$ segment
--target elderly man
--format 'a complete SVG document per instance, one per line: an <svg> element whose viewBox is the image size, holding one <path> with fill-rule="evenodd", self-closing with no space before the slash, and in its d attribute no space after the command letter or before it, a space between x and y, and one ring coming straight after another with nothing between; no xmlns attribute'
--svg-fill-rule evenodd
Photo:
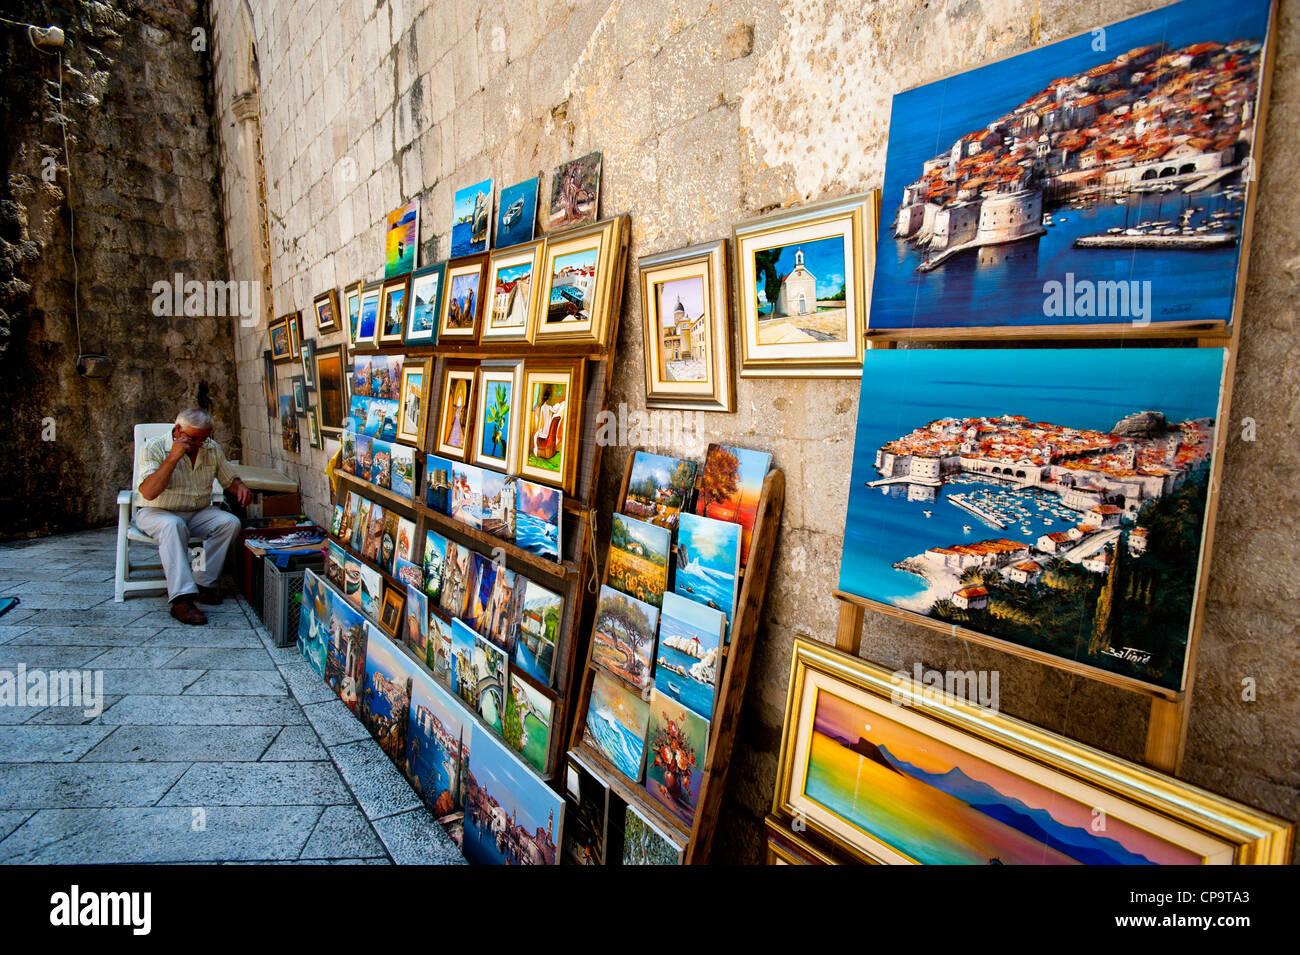
<svg viewBox="0 0 1300 955"><path fill-rule="evenodd" d="M234 473L219 445L210 438L214 425L212 415L199 408L188 408L178 415L170 436L151 439L142 449L136 525L157 542L167 584L171 615L184 624L203 625L208 617L196 606L195 599L207 604L220 604L219 578L228 548L240 531L240 520L230 513L209 504L214 477L246 507L253 494ZM188 547L191 534L205 538L204 569L196 575L191 572Z"/></svg>

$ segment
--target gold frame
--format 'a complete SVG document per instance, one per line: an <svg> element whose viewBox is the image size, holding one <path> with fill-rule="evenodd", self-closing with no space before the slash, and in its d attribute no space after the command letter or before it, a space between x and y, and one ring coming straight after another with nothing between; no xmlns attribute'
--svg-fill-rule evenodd
<svg viewBox="0 0 1300 955"><path fill-rule="evenodd" d="M330 333L337 332L341 327L338 296L336 288L332 288L315 296L313 300L313 311L317 324L318 333ZM329 304L332 321L328 324L322 324L320 320L320 308L321 304Z"/></svg>
<svg viewBox="0 0 1300 955"><path fill-rule="evenodd" d="M614 294L620 277L617 273L623 236L623 216L614 217L549 235L546 239L543 274L546 290L539 296L534 323L533 343L554 342L574 342L594 344L604 348L608 343ZM588 320L569 323L561 322L547 325L556 258L592 249L596 251L595 273Z"/></svg>
<svg viewBox="0 0 1300 955"><path fill-rule="evenodd" d="M435 456L462 463L468 463L474 435L474 403L476 392L477 364L472 362L447 362L439 385L438 430L432 442ZM443 438L445 431L446 415L449 409L448 400L452 381L468 381L466 396L467 403L463 447L459 449L444 443Z"/></svg>
<svg viewBox="0 0 1300 955"><path fill-rule="evenodd" d="M482 361L475 382L474 404L476 419L472 430L475 438L471 456L466 460L476 465L502 471L510 476L518 473L520 447L514 422L520 397L523 392L523 362L518 360ZM486 386L491 381L508 381L512 384L510 418L508 429L506 454L504 458L497 458L481 453L480 431L481 419L484 407Z"/></svg>
<svg viewBox="0 0 1300 955"><path fill-rule="evenodd" d="M735 270L741 377L799 378L804 377L857 378L861 376L874 261L880 193L876 190L780 211L733 226ZM846 334L845 342L762 344L757 341L757 304L753 258L756 251L839 237L845 242Z"/></svg>
<svg viewBox="0 0 1300 955"><path fill-rule="evenodd" d="M518 467L518 475L532 482L559 488L566 494L573 495L579 455L580 435L576 432L581 423L585 383L584 379L585 363L580 360L561 360L528 361L524 364L522 374L523 408L529 407L532 382L537 378L539 384L565 384L568 389L564 414L563 458L558 476L553 472L532 468L528 465L529 431L531 414L516 415Z"/></svg>
<svg viewBox="0 0 1300 955"><path fill-rule="evenodd" d="M397 441L414 445L418 449L423 449L427 427L429 406L430 362L418 360L404 362L401 371L401 379L399 387ZM412 435L403 428L408 375L418 374L422 375L422 382L418 430L418 434Z"/></svg>
<svg viewBox="0 0 1300 955"><path fill-rule="evenodd" d="M301 349L301 326L302 320L300 310L285 314L286 326L288 331L292 361L300 361Z"/></svg>
<svg viewBox="0 0 1300 955"><path fill-rule="evenodd" d="M725 238L712 242L646 256L638 261L639 283L641 295L647 407L710 411L734 412L735 404L732 355L727 244ZM662 351L661 317L653 290L659 283L699 277L704 287L704 325L708 329L704 364L709 374L705 382L671 382L658 376Z"/></svg>
<svg viewBox="0 0 1300 955"><path fill-rule="evenodd" d="M437 339L440 344L446 342L476 342L482 322L481 318L484 310L484 295L488 262L488 252L448 261L444 277L444 288L440 306ZM452 299L452 289L455 278L477 272L478 279L475 294L474 315L469 329L448 329L447 325Z"/></svg>
<svg viewBox="0 0 1300 955"><path fill-rule="evenodd" d="M400 639L397 635L405 621L405 592L400 590L385 580L384 585L384 592L378 616L375 624L387 637ZM391 604L397 607L397 619L392 630L389 629L385 621L386 612Z"/></svg>
<svg viewBox="0 0 1300 955"><path fill-rule="evenodd" d="M359 328L360 312L360 302L364 281L360 279L345 287L342 306L343 310L340 314L340 326L344 334L345 340L349 348L355 348L355 332L351 320L351 314L352 300L356 299Z"/></svg>
<svg viewBox="0 0 1300 955"><path fill-rule="evenodd" d="M809 734L805 722L820 692L833 692L857 706L879 711L882 718L892 720L1075 801L1202 857L1204 862L1243 864L1288 864L1295 832L1292 824L1149 769L992 710L948 697L907 677L803 637L795 639L773 811L781 820L802 816L810 830L863 861L913 865L917 861L803 794L802 781L806 772Z"/></svg>
<svg viewBox="0 0 1300 955"><path fill-rule="evenodd" d="M388 278L382 283L381 305L377 315L375 339L378 346L399 345L403 343L407 318L410 302L410 272L405 274ZM400 318L396 334L385 334L384 329L392 297L400 289L403 293Z"/></svg>
<svg viewBox="0 0 1300 955"><path fill-rule="evenodd" d="M292 333L288 326L287 315L270 322L267 327L269 348L273 364L281 364L288 363L293 361ZM275 333L281 326L284 330L286 341L286 350L278 355L275 345Z"/></svg>
<svg viewBox="0 0 1300 955"><path fill-rule="evenodd" d="M539 278L544 268L546 240L542 238L496 250L491 253L488 263L484 288L484 297L493 301L485 301L478 339L479 343L494 342L531 342L537 322L538 303L540 299ZM500 268L521 265L530 260L532 265L525 323L522 331L508 329L498 332L492 332L492 318L495 311L494 307L496 276Z"/></svg>

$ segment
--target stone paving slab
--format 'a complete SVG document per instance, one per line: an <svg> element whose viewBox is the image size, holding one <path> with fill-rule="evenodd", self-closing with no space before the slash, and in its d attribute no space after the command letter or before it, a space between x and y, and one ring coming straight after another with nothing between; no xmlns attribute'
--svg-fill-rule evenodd
<svg viewBox="0 0 1300 955"><path fill-rule="evenodd" d="M27 720L27 724L54 724L71 725L102 724L101 718L102 714L86 716L86 706L54 706L44 708ZM101 702L104 712L125 697L106 694Z"/></svg>
<svg viewBox="0 0 1300 955"><path fill-rule="evenodd" d="M318 703L336 699L336 695L312 667L304 662L299 661L278 667L280 675L297 701L302 704Z"/></svg>
<svg viewBox="0 0 1300 955"><path fill-rule="evenodd" d="M190 688L208 671L201 669L136 669L121 668L103 671L103 692L119 696L138 695L178 695Z"/></svg>
<svg viewBox="0 0 1300 955"><path fill-rule="evenodd" d="M420 808L376 820L374 826L394 862L398 864L431 865L462 865L468 863L428 810L422 806Z"/></svg>
<svg viewBox="0 0 1300 955"><path fill-rule="evenodd" d="M276 670L241 670L209 669L184 691L185 695L269 696L288 697L288 689Z"/></svg>
<svg viewBox="0 0 1300 955"><path fill-rule="evenodd" d="M291 698L252 697L174 696L139 695L126 697L106 710L101 718L105 724L218 726L223 725L287 725L306 722L301 709Z"/></svg>
<svg viewBox="0 0 1300 955"><path fill-rule="evenodd" d="M266 763L246 762L194 763L160 801L159 805L223 806L279 805L352 805L352 798L331 761Z"/></svg>
<svg viewBox="0 0 1300 955"><path fill-rule="evenodd" d="M68 668L102 669L98 663L91 667L92 661L96 661L108 648L100 646L75 646L25 645L0 645L0 669L14 670L19 663L25 663L28 669L37 668L63 669Z"/></svg>
<svg viewBox="0 0 1300 955"><path fill-rule="evenodd" d="M327 747L339 744L369 739L369 733L356 717L341 701L336 698L331 701L303 706L302 710L321 740Z"/></svg>
<svg viewBox="0 0 1300 955"><path fill-rule="evenodd" d="M0 814L0 841L8 836L35 813L31 810L2 810Z"/></svg>
<svg viewBox="0 0 1300 955"><path fill-rule="evenodd" d="M111 625L107 624L90 624L83 626L45 626L35 627L3 644L6 649L24 646L93 646L106 648L116 646L139 646L144 644L158 632L156 628Z"/></svg>
<svg viewBox="0 0 1300 955"><path fill-rule="evenodd" d="M387 859L384 845L362 813L353 805L339 805L326 808L301 853L301 858L321 860L380 857Z"/></svg>
<svg viewBox="0 0 1300 955"><path fill-rule="evenodd" d="M110 627L115 628L128 626L144 615L140 605L122 604L113 606L128 608L121 610L88 610L80 611L62 610L32 611L42 630L57 627ZM164 625L160 624L153 628L154 633ZM23 622L34 619L28 616ZM6 619L11 615L5 614Z"/></svg>
<svg viewBox="0 0 1300 955"><path fill-rule="evenodd" d="M282 730L273 726L229 726L196 728L191 726L118 726L113 734L81 757L81 762L210 762L255 761L262 757Z"/></svg>
<svg viewBox="0 0 1300 955"><path fill-rule="evenodd" d="M102 594L81 595L69 594L30 593L21 595L22 599L22 605L34 610L46 609L57 610L87 610L103 602Z"/></svg>
<svg viewBox="0 0 1300 955"><path fill-rule="evenodd" d="M324 810L316 806L215 807L133 807L86 809L48 809L36 813L0 844L0 863L57 863L64 864L150 863L292 860L297 858ZM202 808L201 816L193 808Z"/></svg>
<svg viewBox="0 0 1300 955"><path fill-rule="evenodd" d="M133 764L105 763L51 763L47 764L8 764L0 776L0 809L82 808L95 807L147 806L159 800L184 773L189 764L167 763Z"/></svg>
<svg viewBox="0 0 1300 955"><path fill-rule="evenodd" d="M210 619L209 624L200 626L167 628L157 632L141 645L149 647L252 649L263 650L262 644L245 624L226 626L215 625Z"/></svg>
<svg viewBox="0 0 1300 955"><path fill-rule="evenodd" d="M0 646L17 636L30 630L30 626L16 624L14 625L0 625Z"/></svg>
<svg viewBox="0 0 1300 955"><path fill-rule="evenodd" d="M33 725L29 724L11 728L0 735L0 764L21 763L50 763L75 761L93 748L113 731L115 727L97 726L77 726Z"/></svg>
<svg viewBox="0 0 1300 955"><path fill-rule="evenodd" d="M107 649L89 661L92 669L123 669L156 668L162 667L181 653L183 648L175 647L119 647ZM0 659L5 653L0 649Z"/></svg>
<svg viewBox="0 0 1300 955"><path fill-rule="evenodd" d="M374 741L368 738L361 741L330 747L330 754L367 817L372 821L419 807L421 803L408 782Z"/></svg>
<svg viewBox="0 0 1300 955"><path fill-rule="evenodd" d="M195 668L239 670L251 670L255 669L274 670L275 664L266 653L264 649L242 649L198 647L183 648L182 652L167 662L163 667L189 669Z"/></svg>
<svg viewBox="0 0 1300 955"><path fill-rule="evenodd" d="M261 762L275 761L324 760L330 757L311 726L306 726L287 726L282 729L272 742L260 756Z"/></svg>

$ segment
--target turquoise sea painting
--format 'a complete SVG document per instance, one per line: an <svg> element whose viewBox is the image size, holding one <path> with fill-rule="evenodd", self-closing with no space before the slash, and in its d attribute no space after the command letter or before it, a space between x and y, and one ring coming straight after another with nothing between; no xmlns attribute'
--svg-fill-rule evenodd
<svg viewBox="0 0 1300 955"><path fill-rule="evenodd" d="M674 593L665 593L661 609L654 675L654 686L659 695L684 706L706 719L712 718L715 695L722 668L720 649L726 629L726 618L724 614Z"/></svg>
<svg viewBox="0 0 1300 955"><path fill-rule="evenodd" d="M431 676L417 668L412 679L404 768L405 776L440 822L463 809L474 721L467 717L463 708Z"/></svg>
<svg viewBox="0 0 1300 955"><path fill-rule="evenodd" d="M641 781L645 754L645 740L650 714L649 703L643 700L639 693L617 678L600 671L594 675L585 722L585 738L606 756L618 770L634 782Z"/></svg>
<svg viewBox="0 0 1300 955"><path fill-rule="evenodd" d="M675 547L675 572L673 592L725 614L729 622L733 614L737 593L737 576L739 572L742 529L741 525L684 512L679 515L677 543Z"/></svg>

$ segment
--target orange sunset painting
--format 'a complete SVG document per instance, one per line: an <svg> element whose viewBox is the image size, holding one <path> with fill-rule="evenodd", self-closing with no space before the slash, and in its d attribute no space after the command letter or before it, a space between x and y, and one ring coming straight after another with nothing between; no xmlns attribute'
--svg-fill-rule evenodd
<svg viewBox="0 0 1300 955"><path fill-rule="evenodd" d="M883 844L923 864L1200 864L1203 858L1109 815L1102 831L1094 831L1094 808L978 758L822 689L817 694L804 795Z"/></svg>

